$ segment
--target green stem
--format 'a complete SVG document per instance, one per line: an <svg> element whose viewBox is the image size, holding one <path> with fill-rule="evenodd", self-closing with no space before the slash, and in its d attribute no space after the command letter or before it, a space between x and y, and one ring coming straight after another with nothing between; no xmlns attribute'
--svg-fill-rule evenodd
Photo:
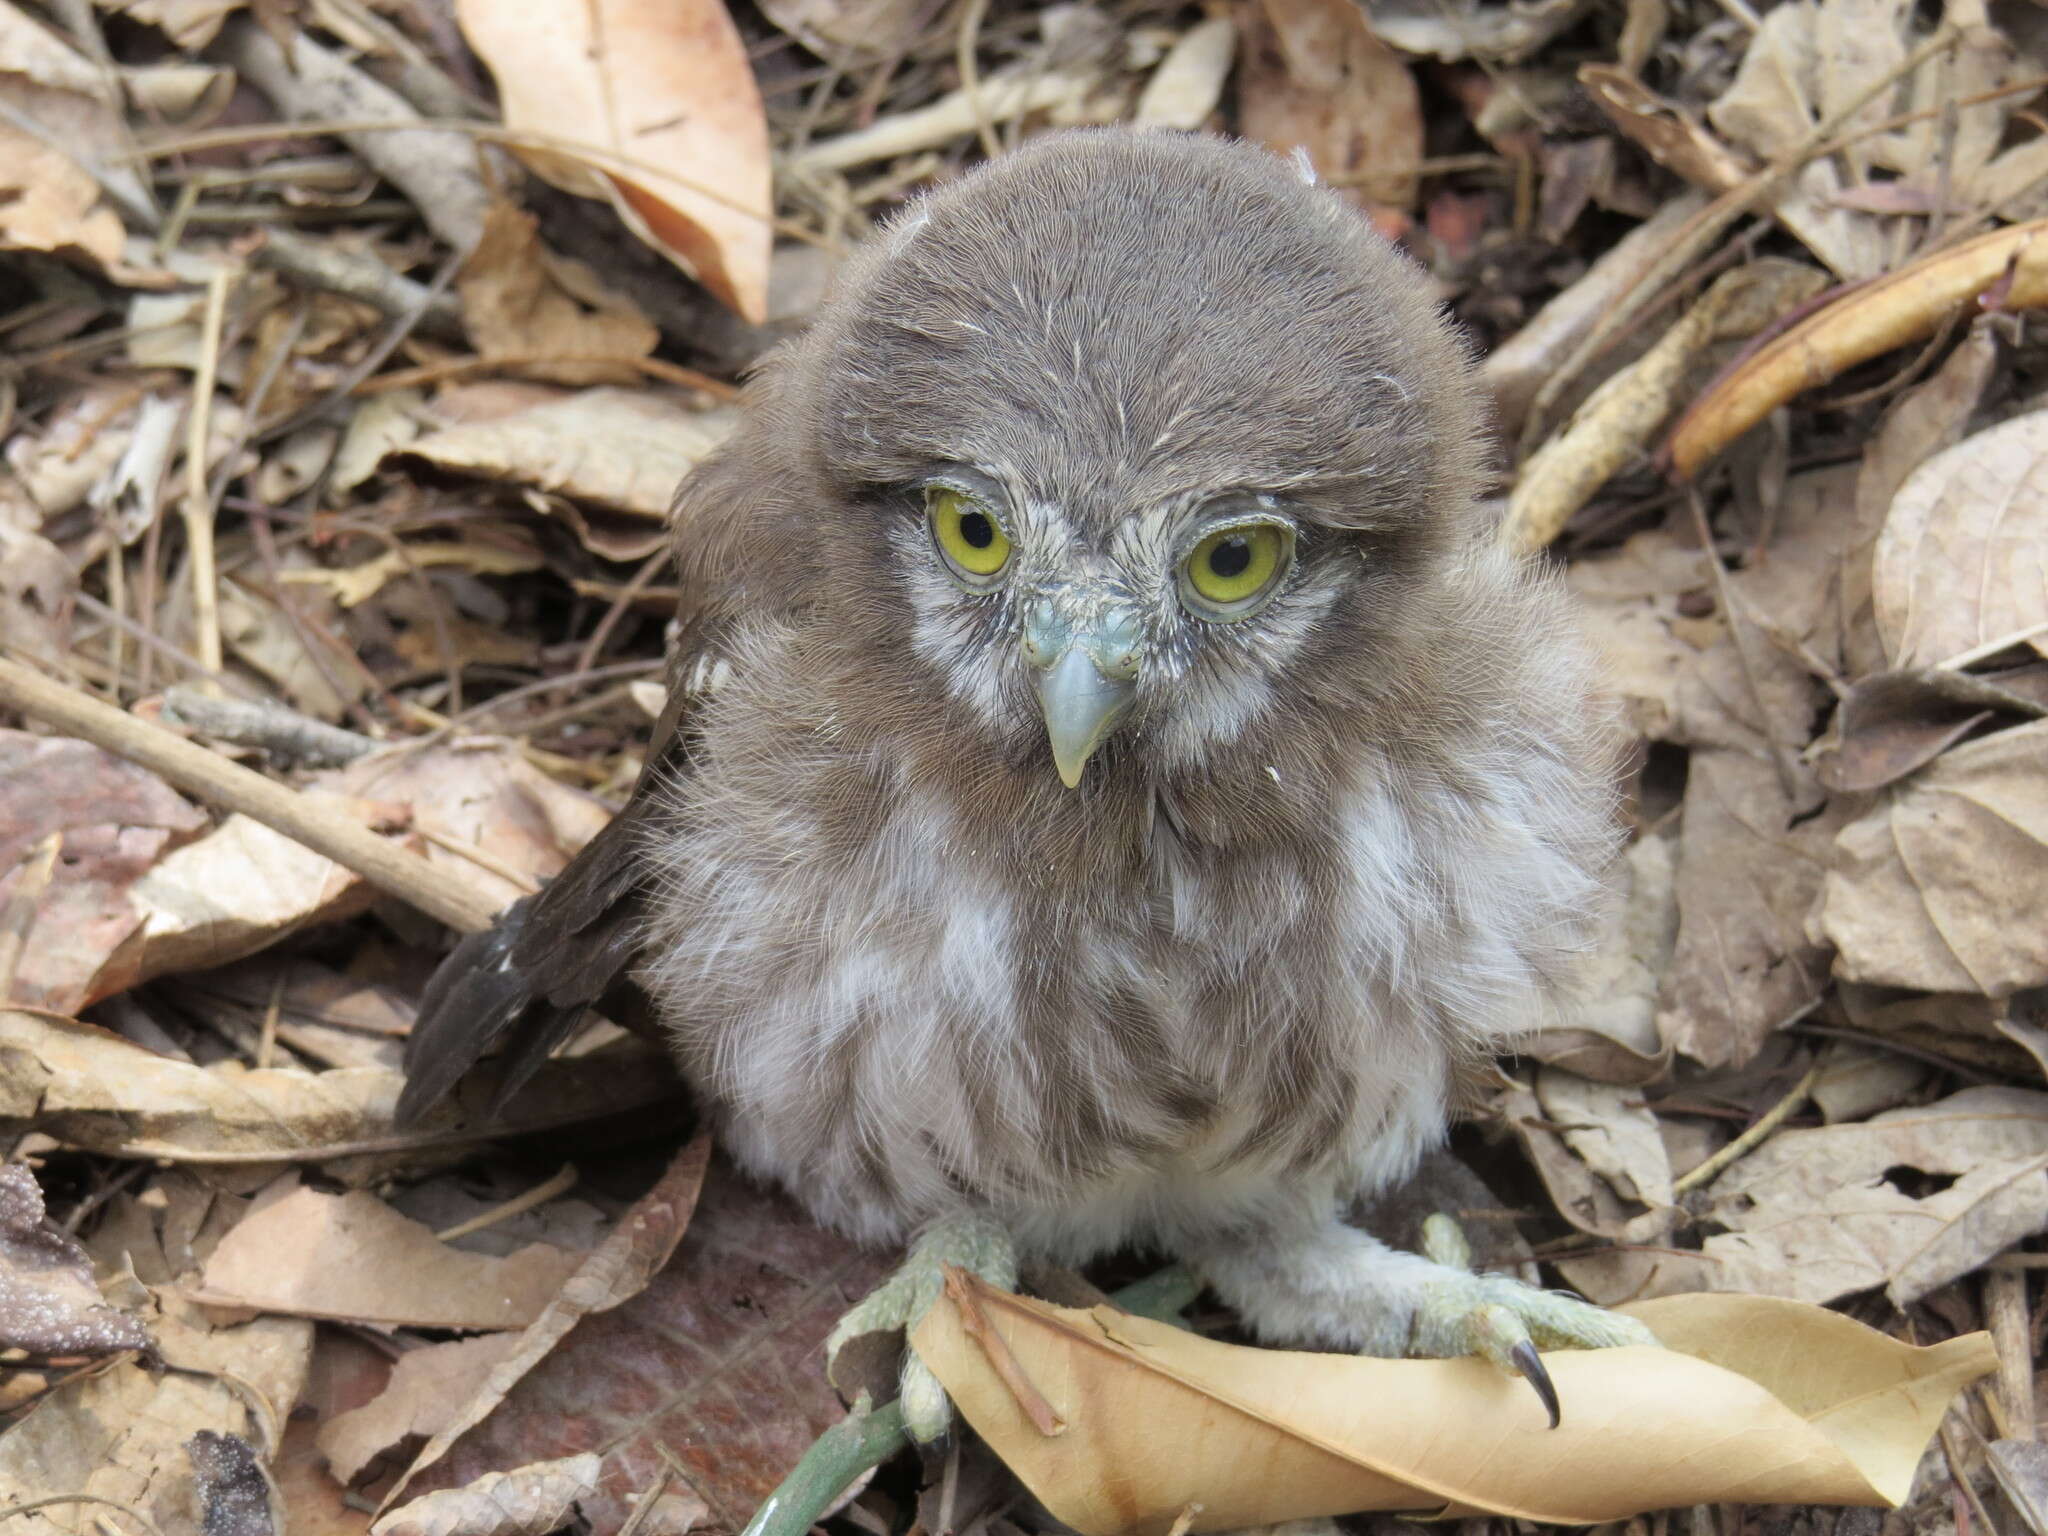
<svg viewBox="0 0 2048 1536"><path fill-rule="evenodd" d="M874 1410L864 1392L844 1419L821 1434L790 1473L755 1513L740 1536L803 1536L856 1478L911 1445L898 1402ZM1114 1292L1111 1299L1123 1310L1178 1325L1179 1313L1196 1299L1202 1284L1186 1269L1176 1264Z"/></svg>

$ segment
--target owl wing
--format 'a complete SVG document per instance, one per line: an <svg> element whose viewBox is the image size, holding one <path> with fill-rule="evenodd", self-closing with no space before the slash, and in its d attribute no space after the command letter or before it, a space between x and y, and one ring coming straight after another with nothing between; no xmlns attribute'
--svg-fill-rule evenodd
<svg viewBox="0 0 2048 1536"><path fill-rule="evenodd" d="M629 973L640 949L644 899L652 873L644 852L660 798L693 769L689 714L725 667L722 642L736 616L764 604L785 609L800 601L772 559L764 559L760 522L772 519L774 439L760 429L768 412L757 408L753 420L692 474L678 494L673 521L680 591L679 642L670 660L667 703L654 729L644 766L625 807L548 885L507 909L490 930L466 936L440 965L424 992L404 1056L406 1079L397 1107L398 1123L409 1123L438 1102L486 1055L501 1048L508 1054L495 1099L501 1107L595 1007L629 1025L651 1028L651 1009Z"/></svg>

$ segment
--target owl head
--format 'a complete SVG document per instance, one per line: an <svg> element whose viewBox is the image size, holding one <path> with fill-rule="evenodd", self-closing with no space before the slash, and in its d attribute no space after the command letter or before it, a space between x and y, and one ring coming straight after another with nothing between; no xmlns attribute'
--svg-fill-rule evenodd
<svg viewBox="0 0 2048 1536"><path fill-rule="evenodd" d="M1108 129L1046 136L926 197L851 263L819 323L781 364L779 422L809 495L834 507L844 542L814 577L999 740L1013 761L1045 763L1071 788L1096 758L1137 758L1159 774L1195 773L1218 745L1243 738L1333 667L1353 670L1403 624L1404 607L1472 537L1482 436L1467 357L1441 317L1422 273L1376 234L1358 212L1291 163L1243 143Z"/></svg>

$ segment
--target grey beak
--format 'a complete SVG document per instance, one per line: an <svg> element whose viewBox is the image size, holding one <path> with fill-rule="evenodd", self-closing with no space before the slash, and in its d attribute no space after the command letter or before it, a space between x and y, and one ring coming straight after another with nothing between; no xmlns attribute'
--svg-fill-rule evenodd
<svg viewBox="0 0 2048 1536"><path fill-rule="evenodd" d="M1038 673L1037 686L1055 763L1063 783L1069 788L1078 786L1084 767L1131 702L1136 687L1132 680L1106 677L1087 646L1075 644Z"/></svg>

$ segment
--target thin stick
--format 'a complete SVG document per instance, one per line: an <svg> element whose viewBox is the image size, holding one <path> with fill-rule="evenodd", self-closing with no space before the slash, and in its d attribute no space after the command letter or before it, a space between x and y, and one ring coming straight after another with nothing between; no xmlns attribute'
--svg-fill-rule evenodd
<svg viewBox="0 0 2048 1536"><path fill-rule="evenodd" d="M1821 1065L1818 1058L1794 1087L1751 1126L1728 1145L1675 1181L1672 1187L1674 1196L1705 1186L1736 1161L1755 1149L1807 1101L1820 1075Z"/></svg>
<svg viewBox="0 0 2048 1536"><path fill-rule="evenodd" d="M200 357L189 418L186 457L186 491L182 511L189 546L194 608L195 644L198 659L210 671L219 672L224 661L220 630L214 536L214 511L206 474L207 448L227 295L234 273L224 267L215 271L209 280L200 347Z"/></svg>
<svg viewBox="0 0 2048 1536"><path fill-rule="evenodd" d="M436 1232L435 1237L444 1243L486 1229L545 1203L566 1192L576 1184L580 1173L573 1163L566 1163L555 1175L521 1194L464 1221Z"/></svg>
<svg viewBox="0 0 2048 1536"><path fill-rule="evenodd" d="M0 703L152 770L178 788L207 802L243 813L363 876L374 885L460 931L480 931L491 926L499 906L464 881L313 799L64 685L58 684L11 660L0 658Z"/></svg>

